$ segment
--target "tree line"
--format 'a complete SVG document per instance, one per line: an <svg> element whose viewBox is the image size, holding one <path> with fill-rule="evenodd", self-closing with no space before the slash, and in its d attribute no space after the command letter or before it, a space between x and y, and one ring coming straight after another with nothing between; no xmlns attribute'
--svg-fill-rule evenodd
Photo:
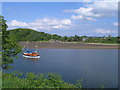
<svg viewBox="0 0 120 90"><path fill-rule="evenodd" d="M23 28L16 28L18 29L8 30L9 35L8 33L8 36L18 42L21 41L55 41L70 42L83 42L98 43L119 43L120 39L120 36L114 37L113 37L110 35L106 37L107 36L99 37L90 37L83 35L85 36L77 36L79 35L71 36L67 37L69 36L60 36L56 34L48 34L43 32L39 32L31 29Z"/></svg>

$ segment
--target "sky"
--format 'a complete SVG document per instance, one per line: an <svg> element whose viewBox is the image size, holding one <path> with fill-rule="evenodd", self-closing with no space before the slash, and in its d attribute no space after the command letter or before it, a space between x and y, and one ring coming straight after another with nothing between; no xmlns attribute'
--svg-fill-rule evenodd
<svg viewBox="0 0 120 90"><path fill-rule="evenodd" d="M86 2L2 2L2 14L5 18L7 20L8 30L18 28L28 28L33 29L37 31L53 34L57 34L63 36L72 36L76 35L83 36L83 35L90 36L109 36L107 35L117 36L118 34L118 2L113 0L113 1L108 2L107 0L98 1L90 0L86 0Z"/></svg>

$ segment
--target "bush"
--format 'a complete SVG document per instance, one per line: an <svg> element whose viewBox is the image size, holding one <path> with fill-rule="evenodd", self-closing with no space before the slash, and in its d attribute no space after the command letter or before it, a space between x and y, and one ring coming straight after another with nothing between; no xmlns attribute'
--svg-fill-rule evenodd
<svg viewBox="0 0 120 90"><path fill-rule="evenodd" d="M73 84L66 82L62 80L61 76L54 73L49 73L45 74L39 73L41 74L36 75L32 73L25 73L27 74L19 73L3 73L3 88L82 88L82 84L81 81L79 81L75 84Z"/></svg>

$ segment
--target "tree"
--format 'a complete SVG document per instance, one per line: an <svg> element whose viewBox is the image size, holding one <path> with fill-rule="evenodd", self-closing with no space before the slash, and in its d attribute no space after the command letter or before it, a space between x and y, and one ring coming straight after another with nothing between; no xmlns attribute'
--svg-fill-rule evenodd
<svg viewBox="0 0 120 90"><path fill-rule="evenodd" d="M80 41L80 40L79 36L75 35L74 37L75 41Z"/></svg>
<svg viewBox="0 0 120 90"><path fill-rule="evenodd" d="M67 41L68 37L67 36L63 36L61 39L61 41Z"/></svg>
<svg viewBox="0 0 120 90"><path fill-rule="evenodd" d="M111 42L111 35L108 36L108 41Z"/></svg>
<svg viewBox="0 0 120 90"><path fill-rule="evenodd" d="M8 27L6 23L6 19L5 21L3 16L0 16L0 26L2 34L2 66L5 70L6 69L10 67L9 64L10 63L14 62L13 61L13 57L17 55L21 50L21 48L14 40L14 39L8 36L9 32L7 30Z"/></svg>

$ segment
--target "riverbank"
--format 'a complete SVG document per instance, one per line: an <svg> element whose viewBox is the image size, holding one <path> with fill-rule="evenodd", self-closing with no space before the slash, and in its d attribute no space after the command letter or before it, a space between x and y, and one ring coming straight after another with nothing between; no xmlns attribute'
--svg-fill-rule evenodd
<svg viewBox="0 0 120 90"><path fill-rule="evenodd" d="M22 46L25 46L25 48L35 48L50 49L118 49L118 44L111 44L97 43L86 43L72 42L20 42L18 43ZM37 48L36 46L37 44Z"/></svg>

